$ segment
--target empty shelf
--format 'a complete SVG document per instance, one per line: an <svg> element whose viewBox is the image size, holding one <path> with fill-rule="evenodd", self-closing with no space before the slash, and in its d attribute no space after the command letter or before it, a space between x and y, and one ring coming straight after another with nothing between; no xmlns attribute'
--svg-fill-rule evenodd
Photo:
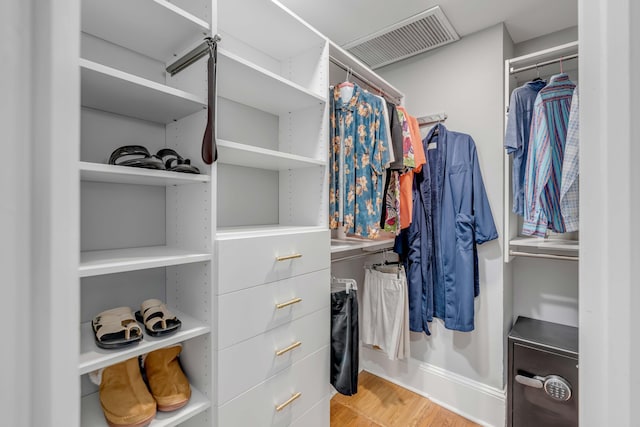
<svg viewBox="0 0 640 427"><path fill-rule="evenodd" d="M278 2L271 0L244 0L240 8L236 0L218 0L218 20L221 30L276 59L281 61L290 57L295 56L312 48L322 46L327 39ZM278 23L268 26L268 31L264 30L266 23Z"/></svg>
<svg viewBox="0 0 640 427"><path fill-rule="evenodd" d="M143 332L143 340L137 344L121 349L112 349L110 350L99 348L95 343L91 322L81 323L81 350L79 368L80 375L102 368L112 365L148 352L173 345L209 333L210 329L207 324L185 314L168 307L181 320L182 326L176 333L163 337L153 337Z"/></svg>
<svg viewBox="0 0 640 427"><path fill-rule="evenodd" d="M219 162L225 164L264 169L271 170L279 170L298 169L312 167L325 166L327 162L296 155L228 141L218 139Z"/></svg>
<svg viewBox="0 0 640 427"><path fill-rule="evenodd" d="M218 49L218 95L236 102L247 105L277 115L292 111L301 110L326 103L325 98L310 91L305 88L223 49Z"/></svg>
<svg viewBox="0 0 640 427"><path fill-rule="evenodd" d="M79 272L80 277L84 277L161 267L191 263L210 261L212 257L211 253L206 253L199 251L192 251L164 246L156 246L152 247L145 247L109 250L89 251L85 251L81 252Z"/></svg>
<svg viewBox="0 0 640 427"><path fill-rule="evenodd" d="M206 107L205 98L152 81L100 64L80 58L81 74L81 102L83 106L140 119L166 124L199 111Z"/></svg>
<svg viewBox="0 0 640 427"><path fill-rule="evenodd" d="M81 21L82 31L121 46L163 62L168 62L175 55L191 47L195 43L201 41L210 30L209 24L169 2L164 0L108 0L83 0Z"/></svg>
<svg viewBox="0 0 640 427"><path fill-rule="evenodd" d="M197 415L210 407L210 402L203 393L191 386L191 397L188 404L184 407L176 411L168 412L157 412L155 418L147 427L170 427L175 426ZM93 393L82 398L81 403L81 425L84 427L108 427L101 406L99 398L99 393Z"/></svg>

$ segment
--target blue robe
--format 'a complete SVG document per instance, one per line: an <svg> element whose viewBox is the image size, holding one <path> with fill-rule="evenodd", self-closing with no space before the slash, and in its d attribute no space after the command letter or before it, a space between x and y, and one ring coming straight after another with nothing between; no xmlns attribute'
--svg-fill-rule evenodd
<svg viewBox="0 0 640 427"><path fill-rule="evenodd" d="M448 131L444 125L440 124L433 128L423 141L427 162L420 173L415 174L413 190L414 200L413 221L406 235L408 248L406 262L409 290L410 330L430 334L428 324L435 317L443 319L446 328L461 331L472 331L474 327L474 298L479 295L479 277L476 245L498 238L498 236L481 175L474 141L469 135ZM428 143L433 143L431 150Z"/></svg>

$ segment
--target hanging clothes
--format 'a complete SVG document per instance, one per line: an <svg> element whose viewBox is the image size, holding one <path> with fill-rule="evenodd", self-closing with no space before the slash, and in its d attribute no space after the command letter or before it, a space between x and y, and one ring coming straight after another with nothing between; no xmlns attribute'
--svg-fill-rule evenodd
<svg viewBox="0 0 640 427"><path fill-rule="evenodd" d="M407 282L406 275L402 266L397 266L393 272L379 271L373 268L365 268L365 280L362 292L363 297L362 340L363 344L375 346L381 349L392 360L403 359L409 357L409 328Z"/></svg>
<svg viewBox="0 0 640 427"><path fill-rule="evenodd" d="M354 84L352 97L345 101L340 97L340 90L336 85L331 100L331 122L330 177L329 201L330 209L330 228L335 229L342 225L344 232L375 239L379 233L380 218L383 199L383 179L384 167L389 164L389 151L385 128L386 124L381 101L374 96L363 91L358 85Z"/></svg>
<svg viewBox="0 0 640 427"><path fill-rule="evenodd" d="M428 324L434 317L443 319L446 328L461 331L472 331L474 327L474 298L479 295L479 277L476 245L496 239L498 235L482 179L474 141L469 135L447 130L443 124L437 124L422 142L427 155L427 163L420 173L415 173L414 192L414 220L409 228L407 262L408 266L410 326L411 330L430 334Z"/></svg>
<svg viewBox="0 0 640 427"><path fill-rule="evenodd" d="M355 289L331 292L331 333L330 382L339 393L349 396L357 393L359 366L359 336L357 291Z"/></svg>
<svg viewBox="0 0 640 427"><path fill-rule="evenodd" d="M401 229L408 228L412 221L413 201L412 189L413 183L413 174L420 171L426 162L426 158L420 135L419 125L416 118L410 115L404 108L399 106L397 108L402 125L405 138L405 142L408 151L404 158L409 160L405 165L405 170L400 176L400 203L401 207L400 223Z"/></svg>
<svg viewBox="0 0 640 427"><path fill-rule="evenodd" d="M552 77L549 84L539 92L534 108L529 146L524 192L525 196L523 234L544 237L548 229L561 233L565 233L565 225L561 214L560 197L563 158L572 98L575 85L564 72Z"/></svg>
<svg viewBox="0 0 640 427"><path fill-rule="evenodd" d="M385 218L383 226L384 231L396 234L397 235L400 230L400 219L401 215L400 196L400 173L397 171L389 170L387 174L387 188L385 192Z"/></svg>
<svg viewBox="0 0 640 427"><path fill-rule="evenodd" d="M531 124L534 108L536 98L540 90L546 86L547 82L543 80L530 81L524 85L513 90L510 99L504 146L513 159L512 172L513 212L524 217L524 183L528 152L529 152L529 143Z"/></svg>
<svg viewBox="0 0 640 427"><path fill-rule="evenodd" d="M562 178L560 196L561 211L565 226L565 232L571 232L578 231L579 227L579 182L578 178L579 174L579 100L578 87L575 87L572 98L564 156L562 168Z"/></svg>

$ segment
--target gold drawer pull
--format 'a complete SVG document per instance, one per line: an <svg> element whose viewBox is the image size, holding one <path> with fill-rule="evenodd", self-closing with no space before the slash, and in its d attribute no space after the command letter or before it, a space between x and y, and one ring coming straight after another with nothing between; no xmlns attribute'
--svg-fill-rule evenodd
<svg viewBox="0 0 640 427"><path fill-rule="evenodd" d="M287 307L291 305L296 304L302 301L302 298L295 298L288 301L282 303L276 304L276 308L279 309L281 309Z"/></svg>
<svg viewBox="0 0 640 427"><path fill-rule="evenodd" d="M298 253L294 254L284 256L280 256L276 257L276 261L280 262L293 259L300 258L302 257L302 254Z"/></svg>
<svg viewBox="0 0 640 427"><path fill-rule="evenodd" d="M276 406L276 411L278 411L278 412L282 410L293 402L297 399L301 397L301 392L298 392L290 397L287 401L281 404Z"/></svg>
<svg viewBox="0 0 640 427"><path fill-rule="evenodd" d="M296 348L301 346L301 341L298 341L283 349L276 351L276 355L279 356L280 356Z"/></svg>

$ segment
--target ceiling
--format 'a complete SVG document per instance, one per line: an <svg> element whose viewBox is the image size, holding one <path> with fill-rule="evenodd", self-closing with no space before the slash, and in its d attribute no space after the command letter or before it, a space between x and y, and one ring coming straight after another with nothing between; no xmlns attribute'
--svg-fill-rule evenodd
<svg viewBox="0 0 640 427"><path fill-rule="evenodd" d="M514 42L518 43L570 27L576 26L578 22L577 0L395 0L326 0L322 1L302 0L278 0L339 45L344 45L352 41L370 34L439 4L459 35L462 37L504 21Z"/></svg>

